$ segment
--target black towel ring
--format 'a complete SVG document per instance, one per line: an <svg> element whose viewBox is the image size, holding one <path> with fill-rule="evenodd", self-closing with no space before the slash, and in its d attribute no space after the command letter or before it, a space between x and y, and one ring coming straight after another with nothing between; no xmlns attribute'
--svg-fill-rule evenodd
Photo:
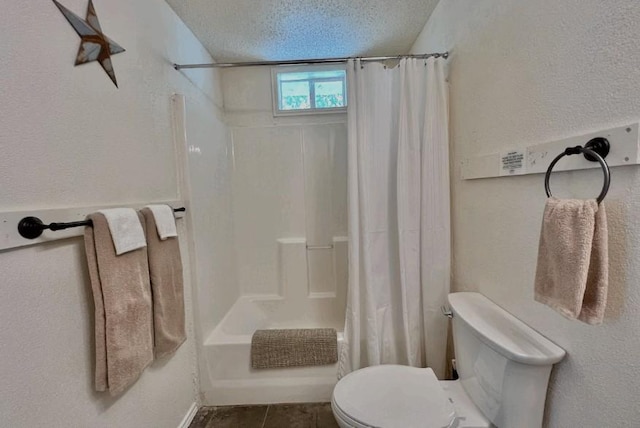
<svg viewBox="0 0 640 428"><path fill-rule="evenodd" d="M552 197L549 183L552 170L558 161L565 156L583 153L582 154L590 161L597 161L602 168L604 177L604 182L602 190L597 199L597 203L600 204L604 199L608 192L610 184L610 169L603 156L596 151L599 148L593 147L595 150L585 147L577 146L567 148L550 163L545 176L545 189L547 197ZM607 143L607 151L602 153L605 157L608 153L608 141Z"/></svg>

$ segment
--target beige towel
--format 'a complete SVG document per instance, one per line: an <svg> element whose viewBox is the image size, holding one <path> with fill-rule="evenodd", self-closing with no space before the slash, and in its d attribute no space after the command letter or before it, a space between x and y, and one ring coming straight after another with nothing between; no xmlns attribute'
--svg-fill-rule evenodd
<svg viewBox="0 0 640 428"><path fill-rule="evenodd" d="M606 212L603 204L598 205L595 200L561 200L549 197L545 208L540 239L535 285L535 299L551 307L569 319L578 319L589 324L599 324L603 321L607 298L608 278L608 244Z"/></svg>
<svg viewBox="0 0 640 428"><path fill-rule="evenodd" d="M153 342L151 296L146 248L137 249L117 256L105 215L98 213L88 215L94 226L85 228L85 246L95 307L95 335L96 357L95 388L99 391L109 391L111 395L118 395L135 382L143 371L153 360Z"/></svg>
<svg viewBox="0 0 640 428"><path fill-rule="evenodd" d="M153 211L147 207L140 211L146 222L148 259L152 290L154 331L155 341L155 358L161 358L173 352L186 340L185 325L185 314L183 294L183 274L178 237L172 237L162 240L158 231Z"/></svg>

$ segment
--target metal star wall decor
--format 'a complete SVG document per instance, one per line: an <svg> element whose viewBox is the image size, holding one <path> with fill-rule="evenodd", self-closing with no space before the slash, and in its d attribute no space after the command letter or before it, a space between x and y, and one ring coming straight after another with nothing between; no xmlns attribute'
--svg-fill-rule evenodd
<svg viewBox="0 0 640 428"><path fill-rule="evenodd" d="M111 56L125 51L126 50L107 37L102 31L92 0L89 1L87 12L86 20L83 20L78 16L62 5L58 1L52 0L81 38L81 43L76 60L75 65L98 61L116 86L118 86L111 59Z"/></svg>

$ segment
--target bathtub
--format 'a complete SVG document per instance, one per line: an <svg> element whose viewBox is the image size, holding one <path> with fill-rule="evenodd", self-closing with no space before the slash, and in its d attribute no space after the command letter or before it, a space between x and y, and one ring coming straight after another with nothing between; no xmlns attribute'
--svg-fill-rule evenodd
<svg viewBox="0 0 640 428"><path fill-rule="evenodd" d="M251 368L250 350L252 334L259 329L335 328L338 333L338 352L342 350L348 276L347 267L347 237L334 237L332 249L310 251L304 238L278 239L278 279L270 295L243 295L236 301L220 322L208 335L202 344L199 361L201 397L204 405L229 405L307 402L329 402L337 379L337 364L322 366L255 370Z"/></svg>
<svg viewBox="0 0 640 428"><path fill-rule="evenodd" d="M343 323L344 315L336 312L335 298L328 296L307 299L308 303L293 307L285 299L273 298L241 297L205 341L203 351L201 384L202 398L205 405L271 404L278 403L311 402L329 402L334 387L337 381L337 364L322 366L256 370L251 368L250 350L252 335L256 329L313 328L335 328L338 332L338 353L343 345Z"/></svg>

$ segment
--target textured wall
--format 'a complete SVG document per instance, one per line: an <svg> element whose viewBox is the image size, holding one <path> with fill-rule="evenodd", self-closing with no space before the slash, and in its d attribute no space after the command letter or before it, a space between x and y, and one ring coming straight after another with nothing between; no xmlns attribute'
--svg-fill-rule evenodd
<svg viewBox="0 0 640 428"><path fill-rule="evenodd" d="M209 62L211 58L163 0L96 0L95 5L105 33L128 50L112 58L121 89L116 89L97 63L72 67L80 40L51 1L25 2L4 2L0 21L0 51L4 60L0 81L3 102L0 106L0 210L138 203L172 199L177 197L176 162L173 143L170 96L177 91L192 99L200 115L210 118L220 113L222 103L216 75L210 71L175 72L170 62ZM195 400L197 391L196 364L189 281L186 290L190 340L171 359L152 365L129 391L116 400L93 392L93 311L82 241L73 239L0 252L0 426L7 427L176 427ZM84 17L87 0L65 0L63 4ZM212 136L202 135L192 143L206 149L216 142ZM183 220L181 221L182 249L187 249ZM185 273L189 274L189 259L184 255Z"/></svg>
<svg viewBox="0 0 640 428"><path fill-rule="evenodd" d="M547 427L591 427L640 426L640 410L636 404L640 381L640 368L637 363L640 350L640 286L640 176L637 166L613 168L611 189L606 201L609 218L610 260L610 301L604 326L594 327L566 319L532 299L539 231L545 198L542 175L464 181L460 179L460 161L465 157L535 144L638 121L640 114L640 53L636 47L640 36L640 8L635 0L587 1L442 0L413 48L414 52L451 49L450 72L454 262L454 289L480 291L567 350L568 356L553 372L547 408ZM601 173L596 170L554 174L554 188L560 197L596 197L601 187Z"/></svg>

